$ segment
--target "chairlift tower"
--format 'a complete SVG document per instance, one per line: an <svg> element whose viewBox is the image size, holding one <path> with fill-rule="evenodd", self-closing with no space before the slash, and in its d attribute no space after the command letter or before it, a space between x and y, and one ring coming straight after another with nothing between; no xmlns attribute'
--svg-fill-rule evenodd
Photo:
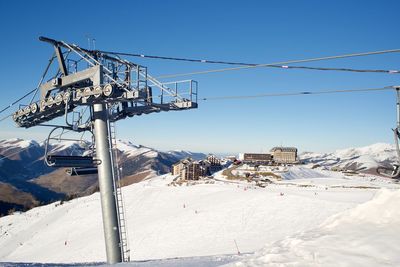
<svg viewBox="0 0 400 267"><path fill-rule="evenodd" d="M95 158L86 157L77 157L71 158L63 156L45 155L45 160L50 165L76 168L70 173L77 173L90 167L97 168L102 210L103 223L107 258L107 263L111 264L129 260L129 252L124 251L124 241L127 237L121 233L121 213L119 209L118 190L115 180L118 167L117 160L113 154L113 125L116 121L130 117L165 111L177 111L197 108L197 82L193 80L163 83L148 74L146 67L106 53L101 51L85 49L77 45L40 36L39 40L51 44L54 49L54 53L50 60L37 92L29 104L22 107L13 114L13 119L19 127L28 128L36 126L48 126L76 132L89 131L93 133L95 144ZM51 67L57 59L56 71L47 82L41 83ZM82 121L82 113L78 112L78 119L73 119L78 110L83 108L89 109L89 115L86 121ZM66 117L60 126L48 122L61 117ZM36 102L35 97L39 98Z"/></svg>

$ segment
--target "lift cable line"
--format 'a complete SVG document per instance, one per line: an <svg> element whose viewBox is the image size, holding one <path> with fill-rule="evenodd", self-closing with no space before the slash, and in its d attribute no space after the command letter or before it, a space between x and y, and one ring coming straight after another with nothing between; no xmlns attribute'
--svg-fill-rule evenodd
<svg viewBox="0 0 400 267"><path fill-rule="evenodd" d="M231 71L264 67L279 66L277 67L286 68L286 65L291 64L308 62L312 62L328 60L347 58L374 55L392 53L399 53L400 49L394 49L392 50L385 50L369 52L348 54L339 55L313 58L296 60L293 60L278 62L262 64L252 65L248 65L236 67L215 69L183 73L173 74L169 74L157 76L158 79L171 78L186 76L199 75L204 74L224 72ZM387 70L387 74L388 73L395 74L400 72L399 70ZM365 72L363 70L359 70L359 72ZM377 70L375 71L380 72L381 70ZM384 73L386 70L382 70Z"/></svg>
<svg viewBox="0 0 400 267"><path fill-rule="evenodd" d="M7 119L12 117L12 114L8 114L10 115L5 116L0 119L0 122L5 121Z"/></svg>
<svg viewBox="0 0 400 267"><path fill-rule="evenodd" d="M38 90L43 81L44 80L53 61L56 57L54 53L53 54L51 58L50 58L48 63L46 67L44 72L41 77L36 88L28 92L24 95L16 100L6 107L1 110L0 109L0 114L7 110L27 97L32 94L35 93L32 97L30 103L31 104L33 100L36 95L36 93ZM6 118L2 118L0 121L2 121ZM11 116L12 115L5 117L7 118Z"/></svg>
<svg viewBox="0 0 400 267"><path fill-rule="evenodd" d="M291 92L281 93L275 92L262 94L252 95L245 95L237 96L233 95L225 96L214 96L199 98L198 101L207 101L211 100L212 101L218 100L249 99L253 98L276 97L294 96L305 95L318 95L325 94L348 93L354 93L371 92L376 91L374 92L394 90L400 87L398 86L386 86L384 87L377 88L355 89L333 90L308 91L303 91ZM0 119L0 122L12 116L12 114Z"/></svg>
<svg viewBox="0 0 400 267"><path fill-rule="evenodd" d="M213 60L199 59L185 58L173 57L150 55L139 54L131 53L117 52L103 51L99 52L112 54L116 55L136 57L153 59L168 60L175 61L192 62L199 63L214 64L235 65L244 66L261 67L261 65L265 65L262 67L267 67L289 69L304 69L309 70L332 71L359 72L366 73L378 73L399 74L400 70L395 70L373 69L365 69L343 68L336 68L320 67L298 66L276 65L264 64L256 63L234 62L229 61ZM393 52L399 52L400 50L387 50ZM157 78L164 78L161 76ZM370 53L376 53L375 51Z"/></svg>
<svg viewBox="0 0 400 267"><path fill-rule="evenodd" d="M263 94L251 95L233 96L235 95L227 96L219 96L199 98L199 101L220 100L247 99L255 98L274 97L296 96L303 95L314 95L327 94L348 93L352 93L371 92L376 91L374 92L393 90L400 88L400 86L388 86L379 88L357 89L334 90L309 91L292 92L282 93L267 93Z"/></svg>
<svg viewBox="0 0 400 267"><path fill-rule="evenodd" d="M308 62L343 58L364 56L389 53L395 53L400 52L400 49L394 49L390 50L385 50L369 52L348 54L341 55L307 59L299 60L294 60L272 63L264 64L237 62L213 60L197 59L149 55L109 51L99 50L94 50L95 53L110 54L120 56L127 56L156 59L180 61L214 64L240 65L243 67L218 69L178 74L162 75L154 78L159 79L176 77L211 73L229 71L252 68L263 67L268 67L286 69L301 69L327 71L341 71L365 73L378 73L399 74L400 70L367 69L339 68L316 67L302 66L289 66L284 64L290 64L304 62ZM0 114L22 100L26 97L38 90L38 88L32 90L6 107L0 110ZM77 62L84 60L88 61L83 55ZM78 49L84 52L91 50L80 48ZM6 116L8 117L0 119L2 121L11 116ZM56 57L53 54L51 61ZM68 45L70 49L74 48ZM45 72L47 74L48 67Z"/></svg>
<svg viewBox="0 0 400 267"><path fill-rule="evenodd" d="M308 91L304 91L281 93L270 93L253 95L233 96L235 95L229 96L215 96L199 98L198 101L215 101L223 100L246 99L258 98L273 97L299 96L319 95L324 94L329 94L352 93L358 93L375 92L379 92L395 90L398 91L400 88L400 86L387 86L378 88L354 89L332 90ZM28 148L22 148L16 151L9 155L4 155L5 158L9 158L19 153L28 149ZM68 130L63 133L65 134L73 130ZM41 141L42 143L46 141L46 139ZM58 137L62 134L60 134L55 137Z"/></svg>
<svg viewBox="0 0 400 267"><path fill-rule="evenodd" d="M285 93L270 93L253 95L235 96L218 96L204 97L197 100L202 101L206 101L211 100L213 101L235 99L245 99L269 97L283 97L287 96L310 95L324 94L347 93L356 93L371 92L375 91L375 92L391 90L398 90L399 86L387 86L379 88L358 89L338 90L332 90L310 91L289 92ZM8 158L25 150L29 148L23 148L10 155L6 155L3 157ZM65 134L73 130L68 130L63 133ZM10 115L0 120L1 121L11 116ZM46 142L45 138L42 142ZM81 118L83 115L81 113Z"/></svg>
<svg viewBox="0 0 400 267"><path fill-rule="evenodd" d="M38 89L36 88L35 88L16 100L1 110L0 111L0 115L3 112L7 110L27 97L33 93Z"/></svg>

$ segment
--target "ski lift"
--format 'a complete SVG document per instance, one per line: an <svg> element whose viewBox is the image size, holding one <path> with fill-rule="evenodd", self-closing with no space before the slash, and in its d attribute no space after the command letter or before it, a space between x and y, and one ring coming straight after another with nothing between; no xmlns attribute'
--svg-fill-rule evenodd
<svg viewBox="0 0 400 267"><path fill-rule="evenodd" d="M399 179L400 177L400 149L399 145L400 133L400 87L395 87L397 96L397 126L394 130L393 128L395 142L395 146L397 155L397 163L393 164L392 167L387 167L381 166L377 168L377 173L384 176L395 179Z"/></svg>
<svg viewBox="0 0 400 267"><path fill-rule="evenodd" d="M82 139L68 139L62 137L64 133L65 127L55 127L50 133L46 141L45 152L45 163L50 167L62 167L71 168L67 173L71 175L77 175L90 174L88 169L94 169L95 169L97 174L97 167L100 163L100 161L92 156L93 154L93 150L89 152L89 156L65 155L59 155L51 153L49 149L50 140L65 141L77 141L83 143ZM56 129L62 128L62 133L57 137L52 137L52 135ZM92 171L90 173L94 173L94 170L90 170ZM81 171L86 168L86 171Z"/></svg>

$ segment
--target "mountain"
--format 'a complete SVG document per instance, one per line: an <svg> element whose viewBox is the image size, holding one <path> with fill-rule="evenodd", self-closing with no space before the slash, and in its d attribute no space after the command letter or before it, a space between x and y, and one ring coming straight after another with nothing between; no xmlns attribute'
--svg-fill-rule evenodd
<svg viewBox="0 0 400 267"><path fill-rule="evenodd" d="M205 154L201 153L196 153L188 151L180 150L174 150L172 151L167 151L167 153L175 157L176 158L187 158L189 157L195 160L201 160L205 158Z"/></svg>
<svg viewBox="0 0 400 267"><path fill-rule="evenodd" d="M72 196L81 196L90 194L98 190L97 175L73 176L66 175L64 168L54 168L46 166L44 162L45 147L43 143L39 143L33 140L11 139L0 141L0 182L14 188L14 192L0 187L0 206L10 206L3 203L15 204L15 209L26 209L34 205L41 203L46 203ZM148 147L134 144L128 141L117 140L117 147L119 151L118 156L118 161L121 168L122 184L126 185L137 182L152 176L169 172L172 164L187 156L199 158L205 158L204 154L185 151L162 152ZM88 144L83 142L67 141L50 145L49 150L51 154L60 155L82 155L86 153ZM32 202L27 205L22 205L16 200L26 193L30 194L32 198ZM9 200L15 198L15 202ZM4 210L1 214L5 214Z"/></svg>
<svg viewBox="0 0 400 267"><path fill-rule="evenodd" d="M0 215L6 213L5 208L23 210L28 209L40 203L48 203L63 198L64 194L50 190L46 188L31 182L30 179L54 171L54 170L46 166L43 162L44 149L42 145L32 140L11 139L0 141L0 181L2 185L0 188ZM20 203L20 199L26 199L28 194L31 201Z"/></svg>
<svg viewBox="0 0 400 267"><path fill-rule="evenodd" d="M170 172L171 165L182 159L188 157L196 157L196 159L202 159L206 157L206 155L202 153L195 153L187 151L179 151L181 152L171 151L164 152L140 145L136 145L129 141L117 140L117 147L119 151L119 164L122 169L121 173L123 178L123 185L128 185L132 183L141 181L145 178L156 176L158 174L164 174Z"/></svg>
<svg viewBox="0 0 400 267"><path fill-rule="evenodd" d="M367 173L372 173L376 174L376 168L379 166L384 166L388 167L398 162L396 150L394 145L382 143L377 143L372 145L363 147L343 149L330 153L321 153L305 152L299 155L303 163L318 165L326 169L336 169L360 171Z"/></svg>

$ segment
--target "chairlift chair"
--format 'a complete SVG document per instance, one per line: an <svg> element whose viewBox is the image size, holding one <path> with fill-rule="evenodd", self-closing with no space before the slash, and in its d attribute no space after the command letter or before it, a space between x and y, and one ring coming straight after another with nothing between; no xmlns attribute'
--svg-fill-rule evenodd
<svg viewBox="0 0 400 267"><path fill-rule="evenodd" d="M77 141L82 142L82 139L69 139L61 138L64 132L64 128L60 127L55 127L50 133L46 141L45 152L45 163L50 167L58 167L71 168L66 172L70 175L79 175L92 174L97 173L97 166L100 162L92 156L82 156L66 155L62 155L52 154L49 150L49 146L50 140L67 141ZM62 128L62 132L59 137L52 137L54 130Z"/></svg>
<svg viewBox="0 0 400 267"><path fill-rule="evenodd" d="M400 149L399 145L400 133L400 87L396 87L397 101L397 126L394 130L393 128L394 135L395 145L397 156L397 163L393 164L392 167L388 167L380 166L377 169L377 173L386 177L388 177L394 179L400 179Z"/></svg>

